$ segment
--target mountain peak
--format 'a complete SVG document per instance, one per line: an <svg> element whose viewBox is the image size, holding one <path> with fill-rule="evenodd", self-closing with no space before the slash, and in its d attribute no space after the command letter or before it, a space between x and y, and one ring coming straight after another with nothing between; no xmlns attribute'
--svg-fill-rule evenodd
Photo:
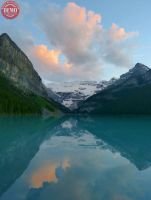
<svg viewBox="0 0 151 200"><path fill-rule="evenodd" d="M14 48L19 50L20 52L21 50L17 45L11 38L7 33L4 33L0 35L0 45L2 46L6 44L8 45L9 43L9 45L14 47ZM24 55L25 57L25 54Z"/></svg>
<svg viewBox="0 0 151 200"><path fill-rule="evenodd" d="M0 38L10 38L8 34L6 33L4 33L0 35Z"/></svg>
<svg viewBox="0 0 151 200"><path fill-rule="evenodd" d="M145 65L141 63L138 63L134 66L135 67L130 70L138 69L146 71L150 70L148 69L150 68Z"/></svg>
<svg viewBox="0 0 151 200"><path fill-rule="evenodd" d="M0 35L0 40L4 41L8 41L14 43L10 37L7 33L4 33Z"/></svg>
<svg viewBox="0 0 151 200"><path fill-rule="evenodd" d="M143 64L139 63L138 63L131 69L130 69L128 73L132 75L132 74L137 75L142 75L148 71L150 70L150 68Z"/></svg>
<svg viewBox="0 0 151 200"><path fill-rule="evenodd" d="M148 71L151 69L143 64L139 63L138 63L126 73L120 76L120 79L128 79L130 77L143 75Z"/></svg>

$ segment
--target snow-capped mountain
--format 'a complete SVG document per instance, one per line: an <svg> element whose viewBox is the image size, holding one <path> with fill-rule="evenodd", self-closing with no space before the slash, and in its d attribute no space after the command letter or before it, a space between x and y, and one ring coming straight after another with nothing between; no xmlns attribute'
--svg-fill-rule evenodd
<svg viewBox="0 0 151 200"><path fill-rule="evenodd" d="M99 82L95 81L76 81L72 82L56 83L51 83L45 82L46 87L48 88L48 92L51 95L52 92L56 94L55 99L57 101L61 103L72 110L76 108L77 108L78 103L85 100L91 96L99 92L108 86L114 83L116 79L114 79L114 78L109 81L103 81Z"/></svg>

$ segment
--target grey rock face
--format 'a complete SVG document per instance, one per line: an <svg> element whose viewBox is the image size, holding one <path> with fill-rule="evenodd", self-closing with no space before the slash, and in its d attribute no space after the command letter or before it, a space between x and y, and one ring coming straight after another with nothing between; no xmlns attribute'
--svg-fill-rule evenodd
<svg viewBox="0 0 151 200"><path fill-rule="evenodd" d="M142 75L151 69L148 68L148 67L140 63L137 63L135 66L126 73L120 76L120 79L124 79L125 78L126 79L132 76L136 76L134 77Z"/></svg>
<svg viewBox="0 0 151 200"><path fill-rule="evenodd" d="M6 77L14 83L14 85L21 89L25 91L30 91L38 95L46 97L47 93L45 87L42 83L41 79L37 72L34 69L32 64L28 58L19 48L10 38L7 34L3 33L0 37L0 72L2 72L5 76Z"/></svg>
<svg viewBox="0 0 151 200"><path fill-rule="evenodd" d="M151 83L151 68L148 72L147 70L147 74L146 72L143 77L144 79L147 83Z"/></svg>
<svg viewBox="0 0 151 200"><path fill-rule="evenodd" d="M113 85L110 86L113 87L117 86L116 87L118 86L121 90L124 87L132 87L136 86L135 87L143 83L144 82L146 82L145 74L149 72L150 69L146 66L140 63L137 63L135 66L126 73L120 76L120 78L116 81L115 81Z"/></svg>
<svg viewBox="0 0 151 200"><path fill-rule="evenodd" d="M45 88L47 89L48 97L61 104L62 104L62 103L59 96L49 88Z"/></svg>

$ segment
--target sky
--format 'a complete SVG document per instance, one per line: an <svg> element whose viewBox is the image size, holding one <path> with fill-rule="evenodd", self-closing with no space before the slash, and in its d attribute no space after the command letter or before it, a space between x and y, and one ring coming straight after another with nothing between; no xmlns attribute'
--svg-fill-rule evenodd
<svg viewBox="0 0 151 200"><path fill-rule="evenodd" d="M94 80L99 81L104 80L108 80L113 77L118 77L123 73L127 72L131 68L138 62L142 63L148 66L151 66L151 58L150 54L151 48L151 38L150 19L151 15L150 10L151 4L151 0L128 0L124 1L120 0L75 0L71 1L65 0L45 0L41 1L29 0L24 1L16 0L20 6L21 11L19 16L15 19L11 20L6 19L0 14L0 34L6 32L27 55L42 78L43 80L61 82L65 81L88 80ZM4 0L0 0L0 6L3 4Z"/></svg>

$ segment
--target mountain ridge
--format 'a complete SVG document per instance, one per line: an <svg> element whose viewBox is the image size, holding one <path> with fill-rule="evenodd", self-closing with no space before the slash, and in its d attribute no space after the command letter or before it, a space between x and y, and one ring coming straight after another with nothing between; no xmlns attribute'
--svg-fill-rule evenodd
<svg viewBox="0 0 151 200"><path fill-rule="evenodd" d="M148 76L151 74L151 70L146 66L139 63L140 64L136 64L134 68L130 69L129 72L122 75L120 77L117 81L97 94L92 96L89 98L84 102L82 102L76 112L84 113L103 114L151 114L151 97L150 93L151 87L151 77ZM139 67L139 73L136 73L136 69L138 69ZM148 80L145 78L148 77Z"/></svg>
<svg viewBox="0 0 151 200"><path fill-rule="evenodd" d="M16 86L24 90L30 90L35 93L42 96L47 96L47 94L46 90L38 73L37 73L28 57L25 54L16 44L9 36L8 34L4 33L0 36L0 71L8 78L12 80L15 85Z"/></svg>

